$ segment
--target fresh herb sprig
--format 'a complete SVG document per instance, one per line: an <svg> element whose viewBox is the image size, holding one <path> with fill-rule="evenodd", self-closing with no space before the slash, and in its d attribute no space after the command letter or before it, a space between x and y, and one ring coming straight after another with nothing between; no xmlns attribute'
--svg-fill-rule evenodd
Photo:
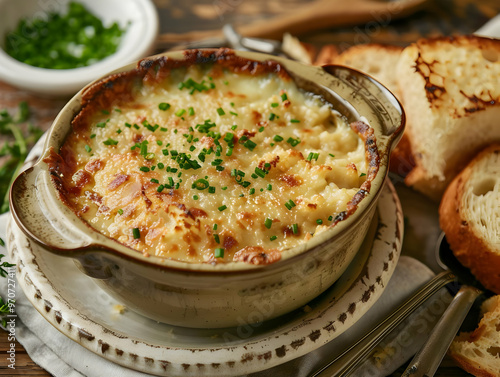
<svg viewBox="0 0 500 377"><path fill-rule="evenodd" d="M14 300L8 300L6 303L1 296L0 298L0 323L4 329L7 325L7 315L12 313L11 312L11 308L8 303L14 303Z"/></svg>
<svg viewBox="0 0 500 377"><path fill-rule="evenodd" d="M9 135L14 141L6 141L0 149L0 157L4 157L8 158L0 168L0 213L8 212L9 207L9 203L8 199L9 189L13 181L21 169L27 156L29 148L36 143L43 133L42 130L28 123L28 128L26 133L22 132L20 125L28 121L30 114L29 105L25 102L20 102L17 113L13 116L6 110L0 110L0 133L4 135Z"/></svg>

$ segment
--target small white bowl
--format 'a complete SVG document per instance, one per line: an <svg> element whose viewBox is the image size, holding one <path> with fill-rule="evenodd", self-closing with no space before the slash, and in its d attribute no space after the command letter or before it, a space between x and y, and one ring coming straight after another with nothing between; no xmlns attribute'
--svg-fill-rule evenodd
<svg viewBox="0 0 500 377"><path fill-rule="evenodd" d="M80 68L60 70L34 67L18 61L10 56L3 50L6 33L15 29L21 19L42 16L47 13L64 9L69 0L59 0L48 2L36 0L0 0L0 80L22 89L40 94L55 96L71 95L75 93L88 83L115 69L144 57L152 52L154 42L158 33L158 15L155 7L151 0L77 0L91 12L100 18L106 26L117 21L121 28L126 27L126 31L116 52L102 60L89 66Z"/></svg>

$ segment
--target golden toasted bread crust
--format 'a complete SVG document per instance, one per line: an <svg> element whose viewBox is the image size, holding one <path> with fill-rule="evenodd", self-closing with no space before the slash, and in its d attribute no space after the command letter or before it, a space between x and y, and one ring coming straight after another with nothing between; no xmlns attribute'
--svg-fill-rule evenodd
<svg viewBox="0 0 500 377"><path fill-rule="evenodd" d="M495 123L500 111L500 92L496 84L498 77L500 54L500 40L470 35L468 36L446 37L422 39L407 47L401 54L398 66L398 81L407 116L407 127L405 132L408 136L415 163L415 167L405 179L405 183L435 200L439 201L449 183L473 157L479 151L491 142L500 140L499 129Z"/></svg>
<svg viewBox="0 0 500 377"><path fill-rule="evenodd" d="M428 39L420 39L414 45L418 51L418 56L415 62L415 70L422 76L425 81L425 90L428 101L431 107L437 108L449 106L443 98L444 94L449 90L444 83L446 78L442 76L437 66L438 61L426 61L422 55L426 50L435 49L445 49L450 45L480 50L486 60L493 62L498 60L498 51L500 51L500 40L471 35L465 35L453 37L440 37ZM465 103L463 107L457 106L453 108L449 115L454 118L463 117L475 112L480 111L492 106L497 106L500 98L489 90L485 90L480 93L468 92L464 89L459 90L459 94L464 97L460 100L456 100L456 104Z"/></svg>
<svg viewBox="0 0 500 377"><path fill-rule="evenodd" d="M474 230L464 213L465 210L462 205L462 199L466 192L465 187L473 171L474 167L477 162L491 153L500 153L500 142L489 146L479 153L459 175L457 175L447 189L442 199L439 210L440 224L441 228L445 233L447 239L454 254L463 265L469 268L476 278L488 289L500 295L500 254Z"/></svg>
<svg viewBox="0 0 500 377"><path fill-rule="evenodd" d="M497 377L500 375L491 373L489 371L482 369L477 365L472 363L466 358L458 354L450 352L450 355L459 366L467 372L477 377Z"/></svg>
<svg viewBox="0 0 500 377"><path fill-rule="evenodd" d="M500 296L497 295L490 298L483 303L481 310L483 315L477 328L471 332L460 333L454 340L450 346L448 353L462 369L478 377L495 377L500 375L500 365L499 344L498 339L500 335L500 329L498 325L500 310Z"/></svg>

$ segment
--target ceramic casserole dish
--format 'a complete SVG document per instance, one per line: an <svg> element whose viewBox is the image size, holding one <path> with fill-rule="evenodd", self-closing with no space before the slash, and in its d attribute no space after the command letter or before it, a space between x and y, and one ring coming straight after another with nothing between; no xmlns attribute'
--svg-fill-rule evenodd
<svg viewBox="0 0 500 377"><path fill-rule="evenodd" d="M234 326L270 319L301 307L333 284L343 273L359 249L375 213L377 200L386 179L390 154L404 129L404 112L398 101L387 89L368 76L342 66L313 67L270 55L221 49L171 52L148 58L118 70L82 89L63 109L53 123L39 161L17 178L11 190L11 211L22 232L49 252L73 259L81 271L95 279L104 290L131 309L154 320L180 326L205 328Z"/></svg>

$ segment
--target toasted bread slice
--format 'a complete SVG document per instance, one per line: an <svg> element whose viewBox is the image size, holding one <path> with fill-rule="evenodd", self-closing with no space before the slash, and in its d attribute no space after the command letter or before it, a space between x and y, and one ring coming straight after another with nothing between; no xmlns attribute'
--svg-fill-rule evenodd
<svg viewBox="0 0 500 377"><path fill-rule="evenodd" d="M470 333L462 333L453 341L449 349L449 354L465 371L479 377L496 377L500 376L500 296L493 296L483 303L482 308L483 316L479 324L477 329Z"/></svg>
<svg viewBox="0 0 500 377"><path fill-rule="evenodd" d="M407 126L405 132L409 140L416 167L406 176L406 183L434 199L438 201L449 183L453 178L481 148L493 141L500 140L500 52L500 40L473 36L461 36L457 37L443 37L421 40L404 49L399 60L397 70L397 78L407 118Z"/></svg>
<svg viewBox="0 0 500 377"><path fill-rule="evenodd" d="M440 225L445 234L452 250L459 261L468 268L484 286L495 293L500 294L500 143L496 143L481 151L452 182L446 191L442 199L439 210Z"/></svg>

